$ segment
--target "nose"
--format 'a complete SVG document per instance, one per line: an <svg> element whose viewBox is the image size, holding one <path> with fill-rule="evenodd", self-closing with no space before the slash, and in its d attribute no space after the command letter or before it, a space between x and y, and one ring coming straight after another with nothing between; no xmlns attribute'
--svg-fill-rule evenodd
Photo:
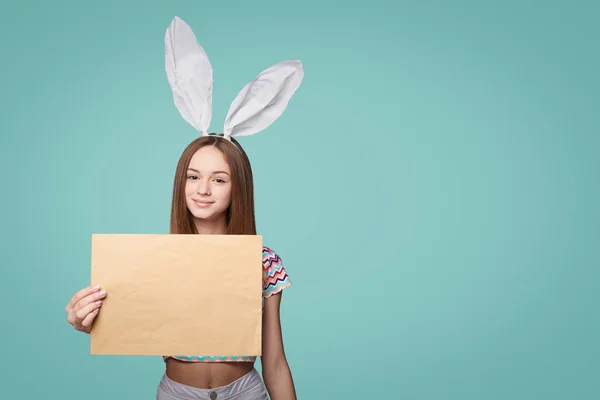
<svg viewBox="0 0 600 400"><path fill-rule="evenodd" d="M196 191L198 194L203 195L210 195L210 188L209 181L205 180L199 179L197 184Z"/></svg>

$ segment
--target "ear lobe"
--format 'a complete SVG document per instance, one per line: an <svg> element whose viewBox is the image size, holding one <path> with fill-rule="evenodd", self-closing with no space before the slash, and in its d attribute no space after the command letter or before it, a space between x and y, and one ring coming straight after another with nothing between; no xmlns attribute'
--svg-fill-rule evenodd
<svg viewBox="0 0 600 400"><path fill-rule="evenodd" d="M296 60L288 60L274 65L263 71L254 79L247 84L238 94L231 104L224 125L224 136L243 136L252 135L265 129L281 116L285 110L290 100L303 80L304 72L301 62Z"/></svg>
<svg viewBox="0 0 600 400"><path fill-rule="evenodd" d="M174 102L182 117L191 125L203 135L207 135L212 116L213 69L204 50L199 44L191 28L179 17L175 17L169 26L165 34L165 67L169 84L173 94Z"/></svg>

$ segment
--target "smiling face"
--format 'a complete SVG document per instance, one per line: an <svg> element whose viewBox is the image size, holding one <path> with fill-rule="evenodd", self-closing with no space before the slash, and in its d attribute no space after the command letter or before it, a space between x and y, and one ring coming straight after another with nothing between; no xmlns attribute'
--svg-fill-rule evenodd
<svg viewBox="0 0 600 400"><path fill-rule="evenodd" d="M226 213L231 203L231 198L232 188L230 167L221 151L214 146L208 145L201 148L195 152L191 159L186 173L185 194L186 205L190 212L193 216L197 223L208 222L225 221L226 217Z"/></svg>
<svg viewBox="0 0 600 400"><path fill-rule="evenodd" d="M169 232L173 234L221 234L256 235L256 228L254 209L254 194L252 169L247 155L235 138L226 139L210 135L196 138L186 146L177 163L174 180Z"/></svg>

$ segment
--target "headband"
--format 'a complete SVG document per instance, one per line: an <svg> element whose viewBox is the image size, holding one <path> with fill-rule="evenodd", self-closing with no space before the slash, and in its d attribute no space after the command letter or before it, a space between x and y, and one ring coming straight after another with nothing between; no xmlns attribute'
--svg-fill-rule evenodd
<svg viewBox="0 0 600 400"><path fill-rule="evenodd" d="M182 117L203 136L207 136L212 116L213 70L205 51L198 42L191 28L180 17L175 17L167 29L165 36L165 67L169 84L173 94L174 102ZM223 138L227 138L253 135L265 129L281 116L287 106L289 101L301 83L304 73L301 62L297 60L287 60L274 65L262 71L239 92L231 104L224 122Z"/></svg>

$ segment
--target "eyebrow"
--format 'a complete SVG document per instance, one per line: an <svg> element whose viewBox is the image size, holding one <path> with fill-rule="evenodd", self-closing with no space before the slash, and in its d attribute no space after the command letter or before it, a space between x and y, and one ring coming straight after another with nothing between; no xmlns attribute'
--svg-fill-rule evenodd
<svg viewBox="0 0 600 400"><path fill-rule="evenodd" d="M216 174L221 173L229 175L229 173L225 171L214 171L213 174ZM195 171L193 172L199 173L201 172L193 168L188 168L188 170Z"/></svg>

